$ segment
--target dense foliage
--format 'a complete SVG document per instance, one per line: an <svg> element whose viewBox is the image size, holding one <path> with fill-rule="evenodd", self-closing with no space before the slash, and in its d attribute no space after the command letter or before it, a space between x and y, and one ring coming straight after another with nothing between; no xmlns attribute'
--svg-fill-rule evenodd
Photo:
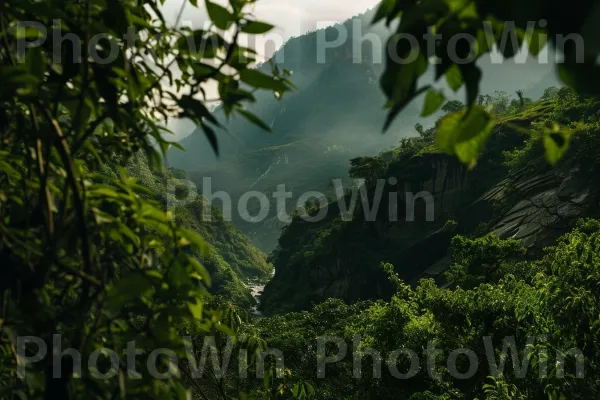
<svg viewBox="0 0 600 400"><path fill-rule="evenodd" d="M525 250L521 242L478 233L486 228L469 229L453 220L448 202L433 229L421 224L399 235L386 235L400 224L388 224L379 216L371 222L333 217L314 225L302 225L300 214L283 234L280 248L273 254L278 279L288 280L269 301L288 296L288 309L309 308L333 290L341 296L352 286L350 300L371 299L347 305L341 300L327 300L308 311L250 320L245 309L253 302L240 279L266 279L271 268L262 255L200 196L184 206L176 202L189 195L183 186L170 187L169 181L186 178L180 170L162 170L163 157L171 145L165 125L170 118L188 118L201 128L214 152L219 150L215 129L224 127L209 110L206 85L217 87L220 110L226 117L236 115L264 130L270 127L245 108L260 88L279 98L292 89L288 71L268 64L256 70L254 51L237 43L241 34L262 34L273 26L253 19L252 0L232 0L225 6L205 0L211 26L201 31L178 26L185 6L197 6L197 1L183 2L175 26L168 26L157 0L26 0L0 3L0 381L0 398L176 398L180 399L385 398L441 399L462 398L598 398L600 222L590 219L580 221L540 258ZM501 93L478 97L479 72L473 63L459 67L444 58L438 69L454 90L466 83L468 109L431 90L427 95L423 116L442 108L448 114L429 129L417 128L419 134L382 156L353 159L351 175L365 177L369 192L381 177L417 185L437 180L437 165L453 183L466 174L466 168L445 152L474 168L469 201L486 190L485 183L522 170L544 155L551 164L595 173L598 166L598 101L568 89L549 90L537 104L518 92L515 99ZM486 1L383 1L374 19L391 21L403 15L397 31L422 34L429 25L450 34L473 27L486 18L502 21L517 16L519 28L529 19L547 18L549 33L568 33L595 22L591 1L580 1L579 18L565 23L558 1L494 5ZM415 64L388 63L381 82L391 110L387 125L417 92L416 81L429 62L419 53ZM335 336L349 343L359 335L362 341L350 346L353 359L371 355L360 373L347 358L327 366L328 379L316 379L317 363L334 348L316 345L316 336ZM457 363L458 372L446 363L418 369L410 381L395 379L409 365L394 350L424 350L433 345ZM598 90L595 63L574 64L572 51L567 51L561 78L580 92ZM450 247L450 265L444 287L429 278L412 287L404 283ZM508 338L514 338L518 356L531 363L531 370L522 377L514 357L502 372L489 364L489 353L499 358ZM196 363L233 354L229 376L212 363L201 377L195 376ZM72 48L43 39L57 20L63 35L72 34ZM378 360L372 346L383 355L396 354L389 373L370 372ZM322 292L313 290L311 283L322 278L323 266L330 277L343 272L345 283L339 286L333 278ZM467 377L469 362L452 351L458 348L470 349L480 367ZM132 361L118 358L133 343L142 353ZM284 367L267 349L280 348L288 361ZM386 258L410 260L408 268L382 263ZM361 290L381 278L388 279L366 294ZM202 217L209 210L215 219L207 224ZM488 156L474 163L485 146ZM202 349L200 360L189 349ZM493 27L497 36L502 24Z"/></svg>
<svg viewBox="0 0 600 400"><path fill-rule="evenodd" d="M391 300L348 305L339 300L326 300L309 312L291 313L258 320L251 326L270 346L281 349L296 380L313 382L319 399L405 398L410 399L561 399L596 398L599 390L597 376L599 332L598 307L600 294L597 283L600 278L600 222L593 220L580 221L574 230L560 238L556 246L545 250L545 255L533 262L517 261L511 256L524 251L518 242L490 237L470 239L458 235L452 242L453 273L449 276L455 287L442 289L432 280L423 280L414 289L403 283L394 273L391 264L381 266L388 272L397 292ZM315 379L318 357L316 340L320 337L340 338L348 347L344 358L326 365L326 379ZM399 349L413 351L419 358L419 367L410 374L411 358L404 353L392 353ZM424 351L431 345L441 351L427 365ZM375 349L381 357L379 373L373 374L374 353L368 349ZM353 358L362 359L361 374L353 379ZM460 349L469 349L455 358L456 370L447 361L452 352ZM484 277L482 271L469 267L480 261L488 273ZM326 356L336 355L339 349L333 344ZM511 354L508 347L512 339L516 352Z"/></svg>
<svg viewBox="0 0 600 400"><path fill-rule="evenodd" d="M217 84L221 102L228 115L235 113L255 122L255 117L243 109L243 101L253 101L255 89L268 89L280 96L292 87L276 69L271 76L247 67L254 59L252 51L235 43L241 31L252 34L268 31L272 25L253 20L248 9L252 2L233 0L227 9L209 1L205 2L213 24L208 30L193 30L167 25L157 1L120 1L88 0L80 2L53 0L0 3L0 141L0 263L3 269L0 284L0 396L56 399L136 396L142 398L187 398L189 394L180 374L169 374L160 381L147 372L148 352L135 363L143 379L138 379L121 369L99 380L116 361L100 356L97 368L87 368L87 360L107 347L120 354L130 340L145 349L167 348L181 356L187 343L181 334L226 329L219 314L213 315L203 307L211 277L200 261L209 258L210 247L200 235L178 219L182 215L159 201L160 196L131 176L125 168L134 154L141 153L152 170L161 169L161 155L170 145L164 124L169 117L187 117L202 127L216 151L218 147L214 130L218 123L208 110L203 85ZM80 353L84 371L73 370L76 364L65 362L54 371L52 357L25 365L24 358L43 350L33 342L23 343L17 338L33 335L51 347L56 334L62 349L71 348ZM53 21L59 21L61 33L78 39L56 49L53 40L35 41L52 35ZM162 372L174 362L164 355L154 359ZM226 40L224 30L231 28L234 40ZM229 251L225 258L232 260L238 253ZM17 376L17 363L22 369Z"/></svg>
<svg viewBox="0 0 600 400"><path fill-rule="evenodd" d="M521 107L508 93L497 92L481 98L482 104L496 110L497 123L493 127L494 133L486 145L483 158L469 171L454 158L443 153L436 143L435 132L443 117L426 129L421 125L415 126L417 135L402 139L399 145L374 157L352 158L349 173L352 178L364 180L368 208L378 204L374 219L367 220L361 193L355 188L348 188L349 194L328 204L327 215L321 222L307 222L299 215L284 229L272 259L278 274L266 287L262 303L266 311L286 311L308 308L330 296L350 301L391 296L391 288L379 268L380 262L392 262L402 279L412 281L446 252L455 233L474 234L480 223L492 223L494 215L480 215L464 212L474 201L530 161L544 157L543 135L539 133L554 121L573 127L581 126L595 118L595 102L589 98L576 96L568 89L561 89L568 99L560 97L544 98ZM578 133L573 136L573 146L563 163L578 164L595 152L584 156L581 149L594 147L579 145L597 136L597 131L588 125L587 135ZM422 191L432 194L434 199L434 219L427 221L423 199L412 203L404 198L404 192L418 193ZM390 219L389 194L400 194L395 220ZM351 218L343 218L341 211L351 203L352 197L356 197L356 205ZM407 220L406 207L414 204L415 223ZM446 108L448 113L465 106L451 100ZM527 177L533 178L538 170L525 167ZM593 175L592 165L587 163L581 169ZM547 170L549 165L543 161L540 168ZM447 224L456 219L459 225ZM478 261L473 268L482 268Z"/></svg>
<svg viewBox="0 0 600 400"><path fill-rule="evenodd" d="M266 259L266 255L251 244L249 239L238 231L231 222L225 221L220 210L213 205L209 205L201 195L191 192L192 188L186 186L186 175L184 171L170 170L151 170L143 156L136 154L127 167L127 171L140 184L152 190L154 199L158 201L163 209L168 209L172 212L176 225L199 234L211 249L201 258L197 256L209 273L211 278L210 293L216 295L210 302L217 304L230 302L245 308L251 307L255 302L244 282L252 281L263 282L271 276L271 268ZM204 214L210 211L210 221Z"/></svg>

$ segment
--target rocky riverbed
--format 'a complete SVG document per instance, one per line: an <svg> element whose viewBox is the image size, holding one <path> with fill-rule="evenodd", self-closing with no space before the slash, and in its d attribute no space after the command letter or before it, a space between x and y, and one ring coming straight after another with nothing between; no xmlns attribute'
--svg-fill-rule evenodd
<svg viewBox="0 0 600 400"><path fill-rule="evenodd" d="M247 282L246 285L251 292L254 299L255 299L256 303L250 310L250 315L258 317L262 316L262 312L258 310L260 303L260 298L263 292L266 283L254 282Z"/></svg>

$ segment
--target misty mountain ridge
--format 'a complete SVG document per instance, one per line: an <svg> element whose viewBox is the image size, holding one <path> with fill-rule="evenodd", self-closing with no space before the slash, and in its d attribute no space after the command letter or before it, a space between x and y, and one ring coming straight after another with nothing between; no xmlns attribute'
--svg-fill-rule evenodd
<svg viewBox="0 0 600 400"><path fill-rule="evenodd" d="M385 66L377 61L382 58L378 52L383 48L391 31L382 24L370 25L375 10L370 10L343 23L349 38L340 47L325 49L325 63L317 63L317 46L319 40L333 41L338 37L340 24L291 39L274 54L271 61L279 67L293 72L291 79L298 89L278 100L269 92L256 92L257 102L246 107L270 126L272 132L268 133L244 119L235 117L227 121L221 109L217 107L214 113L227 129L217 132L220 156L215 155L203 131L198 129L179 142L186 150L171 149L168 155L169 166L185 170L200 190L203 177L212 177L211 191L224 190L235 200L245 191L256 190L269 194L281 183L294 190L294 199L288 202L288 213L296 207L295 200L303 192L311 190L326 192L332 178L347 178L350 159L361 156L371 156L395 146L402 138L416 135L414 125L419 122L425 126L432 124L439 114L426 118L421 117L422 98L416 99L401 113L387 133L381 134L386 112L384 108L385 98L379 85L379 79ZM486 78L482 83L482 93L492 93L498 90L514 94L515 90L523 89L527 97L538 98L547 87L559 84L552 64L540 64L530 56L523 65L511 60L495 65L488 56L478 62ZM276 245L281 225L269 214L270 227L233 220L263 250L272 250ZM432 86L443 89L447 98L464 101L464 91L453 92L443 80ZM420 80L421 85L433 83L434 71L432 67ZM374 46L363 37L373 38L373 34L381 40L383 46ZM359 63L352 51L357 45L362 48L362 58ZM270 66L266 63L259 67L267 73Z"/></svg>

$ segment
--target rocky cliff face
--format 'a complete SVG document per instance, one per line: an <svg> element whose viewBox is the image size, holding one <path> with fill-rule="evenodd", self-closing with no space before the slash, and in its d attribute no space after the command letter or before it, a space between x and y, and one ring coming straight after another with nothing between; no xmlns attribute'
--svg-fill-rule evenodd
<svg viewBox="0 0 600 400"><path fill-rule="evenodd" d="M543 157L538 157L503 180L495 184L483 195L472 203L465 206L460 212L461 231L466 232L492 233L504 239L509 238L521 240L528 249L530 256L538 255L543 248L553 244L558 236L572 228L577 219L584 217L597 217L599 213L600 188L596 179L574 162L570 162L558 168L550 169ZM413 284L418 279L423 277L436 278L439 282L443 282L442 273L449 267L450 257L446 254L412 279Z"/></svg>
<svg viewBox="0 0 600 400"><path fill-rule="evenodd" d="M574 219L593 213L598 201L598 188L593 185L593 180L589 177L577 166L570 165L560 168L538 173L532 175L531 170L545 161L538 159L500 183L482 197L473 207L477 207L481 202L494 204L504 210L489 229L501 237L510 237L521 240L529 248L539 248L544 247L552 243L556 237L557 233L571 225Z"/></svg>
<svg viewBox="0 0 600 400"><path fill-rule="evenodd" d="M263 308L268 312L306 308L329 297L341 298L350 301L366 298L385 298L393 292L386 277L378 267L381 262L393 262L402 276L408 280L446 254L447 245L455 229L445 227L448 216L469 198L469 181L466 174L466 169L453 158L439 153L432 153L415 156L401 167L391 162L389 169L398 171L385 176L386 183L375 220L366 219L360 205L351 221L343 221L338 203L329 204L326 218L318 223L308 222L297 216L290 226L283 232L278 249L274 252L273 261L276 267L275 278L266 286L262 299ZM390 212L390 193L398 193L398 204L394 212ZM431 196L431 205L428 211L428 202L422 197L423 193ZM414 203L414 216L410 211ZM393 177L393 185L388 184ZM373 186L369 192L376 190Z"/></svg>

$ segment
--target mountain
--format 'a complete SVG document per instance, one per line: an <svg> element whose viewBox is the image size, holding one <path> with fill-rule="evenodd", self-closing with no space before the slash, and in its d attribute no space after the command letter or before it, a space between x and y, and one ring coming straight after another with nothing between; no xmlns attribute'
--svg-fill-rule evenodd
<svg viewBox="0 0 600 400"><path fill-rule="evenodd" d="M291 39L270 60L279 67L293 72L292 80L298 89L278 100L270 93L256 93L257 102L247 108L271 126L272 132L267 133L245 120L236 118L226 121L219 107L213 114L224 123L227 131L218 131L220 157L216 157L203 132L199 129L179 142L187 151L172 148L168 155L169 166L186 170L191 179L201 191L204 178L211 177L211 191L225 191L233 198L233 221L259 247L266 251L274 250L283 224L277 216L275 203L271 195L281 183L294 192L285 210L290 213L298 207L297 198L306 191L327 192L333 178L347 179L348 160L360 156L375 155L398 144L402 138L416 135L413 125L432 123L439 114L425 119L420 117L421 99L414 101L400 115L387 133L382 135L383 122L386 114L384 97L379 86L379 79L384 69L382 54L391 30L380 24L370 25L374 11L370 10L341 24ZM479 62L486 78L482 83L482 93L491 93L497 90L512 92L523 88L528 97L539 97L544 88L557 84L552 65L542 65L529 57L524 63L514 60L497 64L491 56ZM237 215L236 204L240 197L249 190L256 190L270 197L270 214L260 223L249 223ZM321 50L323 41L333 42L341 32L347 32L348 40L338 47ZM444 81L435 85L445 90L448 99L464 99L464 92L453 93ZM434 73L433 68L422 78L423 84L433 82ZM324 63L317 60L320 53L324 54ZM249 207L257 212L259 206L255 203ZM268 68L266 64L259 67L266 72Z"/></svg>
<svg viewBox="0 0 600 400"><path fill-rule="evenodd" d="M526 109L500 116L479 163L471 171L454 158L438 151L430 136L413 137L391 152L372 158L365 157L353 166L354 173L374 177L367 181L369 205L373 205L376 191L375 177L385 182L375 219L367 219L360 201L350 221L342 219L340 201L349 202L349 196L328 206L326 217L319 222L308 222L298 215L285 230L272 257L276 273L264 290L261 305L267 314L307 309L331 297L353 302L363 299L389 298L395 292L386 272L379 267L383 263L392 263L403 281L415 283L421 278L434 278L440 286L447 285L444 274L450 266L451 256L449 252L451 240L457 234L477 238L488 234L520 240L528 250L527 258L539 257L541 249L554 244L556 238L571 229L580 217L597 217L600 192L597 176L600 165L597 150L600 137L597 127L597 118L600 102L575 96L567 89L561 89L557 97L536 102ZM557 123L573 127L573 139L566 157L554 168L544 158L543 138L535 132L536 127ZM396 220L390 218L389 195L398 196ZM407 193L429 193L431 202L429 211L427 200L412 200ZM404 206L414 207L414 219ZM521 128L532 128L531 134Z"/></svg>

